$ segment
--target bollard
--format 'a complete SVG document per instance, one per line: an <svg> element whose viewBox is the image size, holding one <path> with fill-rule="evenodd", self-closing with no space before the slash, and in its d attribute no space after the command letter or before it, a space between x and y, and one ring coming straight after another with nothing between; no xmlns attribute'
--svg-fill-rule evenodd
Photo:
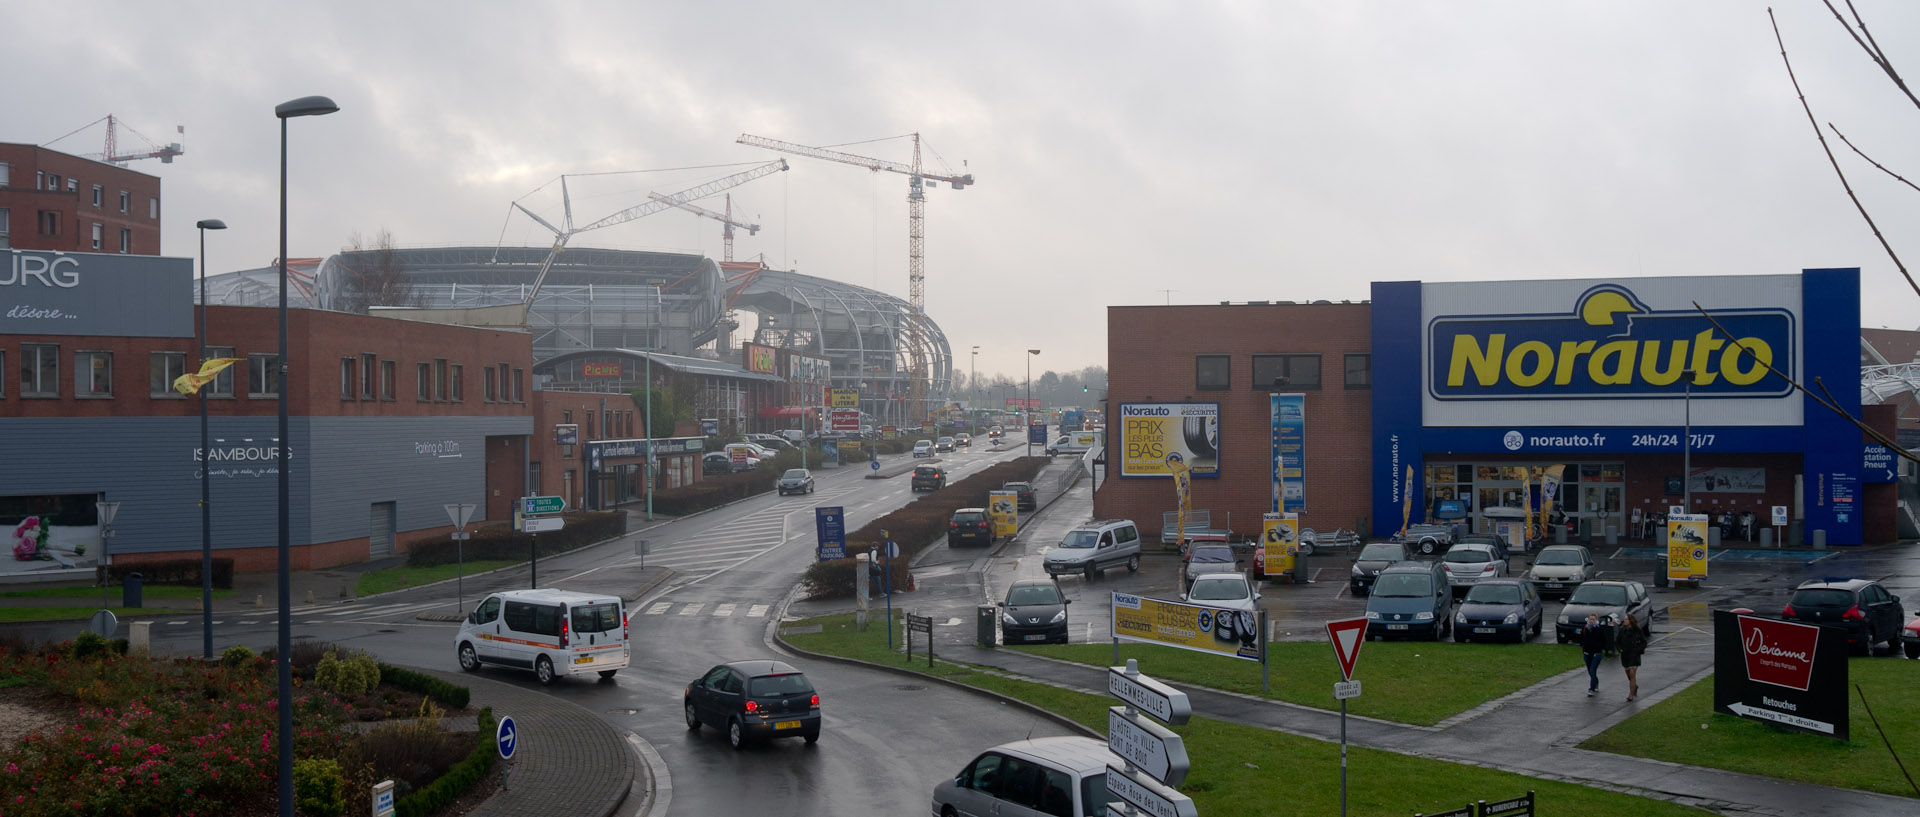
<svg viewBox="0 0 1920 817"><path fill-rule="evenodd" d="M1813 532L1812 547L1817 550L1824 550L1827 546L1827 533L1825 529L1815 529Z"/></svg>
<svg viewBox="0 0 1920 817"><path fill-rule="evenodd" d="M310 605L314 604L314 593L312 589L308 589L306 593L306 603Z"/></svg>
<svg viewBox="0 0 1920 817"><path fill-rule="evenodd" d="M151 644L150 631L152 621L135 621L129 623L129 653L144 653L150 651Z"/></svg>
<svg viewBox="0 0 1920 817"><path fill-rule="evenodd" d="M255 603L257 607L264 607L264 599L263 595L256 595Z"/></svg>
<svg viewBox="0 0 1920 817"><path fill-rule="evenodd" d="M1774 532L1772 528L1761 528L1759 541L1760 547L1772 547L1774 544Z"/></svg>

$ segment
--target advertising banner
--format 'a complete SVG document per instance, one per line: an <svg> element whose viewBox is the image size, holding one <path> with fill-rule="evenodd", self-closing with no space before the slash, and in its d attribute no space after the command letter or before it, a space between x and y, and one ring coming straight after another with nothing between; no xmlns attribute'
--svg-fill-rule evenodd
<svg viewBox="0 0 1920 817"><path fill-rule="evenodd" d="M1219 478L1219 403L1197 403L1124 403L1119 406L1121 467L1119 476L1164 478L1174 474L1168 463L1176 458L1185 464L1191 477L1208 479Z"/></svg>
<svg viewBox="0 0 1920 817"><path fill-rule="evenodd" d="M1112 631L1118 640L1160 644L1188 650L1255 661L1261 660L1261 636L1257 615L1252 612L1219 609L1193 604L1113 593Z"/></svg>
<svg viewBox="0 0 1920 817"><path fill-rule="evenodd" d="M856 389L835 388L828 390L828 406L835 408L858 408L860 403L860 392Z"/></svg>
<svg viewBox="0 0 1920 817"><path fill-rule="evenodd" d="M1304 394L1291 393L1270 395L1271 447L1271 462L1274 490L1273 510L1297 513L1304 512Z"/></svg>
<svg viewBox="0 0 1920 817"><path fill-rule="evenodd" d="M927 420L921 422L921 434L928 436L932 436L936 434L937 430L935 422L931 420Z"/></svg>
<svg viewBox="0 0 1920 817"><path fill-rule="evenodd" d="M1667 529L1668 540L1667 575L1668 581L1701 581L1708 577L1708 529L1710 517L1705 514L1677 514L1668 516Z"/></svg>
<svg viewBox="0 0 1920 817"><path fill-rule="evenodd" d="M846 548L844 508L839 506L816 507L817 561L823 561L846 558Z"/></svg>
<svg viewBox="0 0 1920 817"><path fill-rule="evenodd" d="M1297 554L1298 542L1298 515L1291 513L1269 513L1263 514L1263 532L1260 544L1255 550L1254 559L1262 574L1271 575L1290 574L1294 568L1294 559Z"/></svg>
<svg viewBox="0 0 1920 817"><path fill-rule="evenodd" d="M1694 493L1765 493L1765 467L1693 467L1688 479L1690 491Z"/></svg>
<svg viewBox="0 0 1920 817"><path fill-rule="evenodd" d="M1843 630L1747 615L1722 610L1714 612L1714 711L1844 741L1849 739L1848 648Z"/></svg>
<svg viewBox="0 0 1920 817"><path fill-rule="evenodd" d="M776 372L776 351L773 347L749 343L744 345L743 351L745 366L749 371L760 373L772 374Z"/></svg>
<svg viewBox="0 0 1920 817"><path fill-rule="evenodd" d="M589 378L618 378L622 376L622 362L581 362L581 376Z"/></svg>
<svg viewBox="0 0 1920 817"><path fill-rule="evenodd" d="M989 491L988 510L994 529L994 536L1013 536L1017 531L1018 509L1018 493L1014 491Z"/></svg>

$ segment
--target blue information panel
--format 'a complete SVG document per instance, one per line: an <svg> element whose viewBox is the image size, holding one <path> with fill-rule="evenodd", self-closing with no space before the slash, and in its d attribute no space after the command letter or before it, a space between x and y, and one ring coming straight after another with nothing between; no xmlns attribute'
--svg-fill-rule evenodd
<svg viewBox="0 0 1920 817"><path fill-rule="evenodd" d="M1864 481L1871 483L1895 482L1899 478L1892 450L1885 445L1877 444L1864 444L1863 468L1861 476Z"/></svg>
<svg viewBox="0 0 1920 817"><path fill-rule="evenodd" d="M1274 495L1271 505L1275 512L1304 513L1304 394L1290 393L1270 395L1271 445Z"/></svg>
<svg viewBox="0 0 1920 817"><path fill-rule="evenodd" d="M1838 522L1847 523L1857 507L1856 502L1857 481L1855 475L1835 473L1830 475L1829 489L1834 515Z"/></svg>
<svg viewBox="0 0 1920 817"><path fill-rule="evenodd" d="M846 558L846 536L843 506L816 507L817 559L821 561Z"/></svg>
<svg viewBox="0 0 1920 817"><path fill-rule="evenodd" d="M1048 426L1041 424L1032 424L1028 426L1028 442L1043 445L1048 442L1047 435Z"/></svg>

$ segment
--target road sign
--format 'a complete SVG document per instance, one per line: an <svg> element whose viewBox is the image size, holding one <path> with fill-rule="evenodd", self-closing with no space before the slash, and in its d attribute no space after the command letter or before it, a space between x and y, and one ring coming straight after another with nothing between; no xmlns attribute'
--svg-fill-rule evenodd
<svg viewBox="0 0 1920 817"><path fill-rule="evenodd" d="M1129 715L1125 706L1109 707L1109 750L1162 783L1176 787L1183 782L1190 768L1189 762L1181 736L1138 715Z"/></svg>
<svg viewBox="0 0 1920 817"><path fill-rule="evenodd" d="M856 408L832 408L829 413L829 428L834 431L860 431L860 411Z"/></svg>
<svg viewBox="0 0 1920 817"><path fill-rule="evenodd" d="M1775 505L1770 507L1771 515L1771 526L1776 527L1785 527L1788 523L1788 511L1787 506L1781 505Z"/></svg>
<svg viewBox="0 0 1920 817"><path fill-rule="evenodd" d="M453 525L458 529L463 529L471 519L476 508L476 504L466 503L446 504L444 507Z"/></svg>
<svg viewBox="0 0 1920 817"><path fill-rule="evenodd" d="M102 637L111 638L117 629L117 618L111 611L103 609L94 614L90 621L89 631Z"/></svg>
<svg viewBox="0 0 1920 817"><path fill-rule="evenodd" d="M1363 642L1368 620L1364 617L1351 618L1326 622L1326 626L1344 681L1351 681L1353 670Z"/></svg>
<svg viewBox="0 0 1920 817"><path fill-rule="evenodd" d="M536 496L522 498L523 513L529 515L559 513L563 511L566 503L562 496Z"/></svg>
<svg viewBox="0 0 1920 817"><path fill-rule="evenodd" d="M1862 478L1869 483L1897 482L1898 476L1892 450L1883 444L1868 443L1864 444Z"/></svg>
<svg viewBox="0 0 1920 817"><path fill-rule="evenodd" d="M870 461L870 469L874 471L880 470L880 464L877 459Z"/></svg>
<svg viewBox="0 0 1920 817"><path fill-rule="evenodd" d="M1362 686L1361 681L1344 681L1334 684L1334 696L1336 700L1345 700L1360 697Z"/></svg>
<svg viewBox="0 0 1920 817"><path fill-rule="evenodd" d="M517 731L515 723L511 717L502 717L498 723L496 733L496 742L500 756L504 759L511 759L515 753L517 742Z"/></svg>
<svg viewBox="0 0 1920 817"><path fill-rule="evenodd" d="M1198 817L1197 809L1190 798L1168 787L1163 786L1151 780L1142 779L1109 764L1106 779L1107 791L1152 817Z"/></svg>
<svg viewBox="0 0 1920 817"><path fill-rule="evenodd" d="M565 519L558 517L529 517L524 519L524 530L529 533L550 532L563 530Z"/></svg>
<svg viewBox="0 0 1920 817"><path fill-rule="evenodd" d="M1128 675L1126 667L1109 667L1109 693L1168 725L1181 725L1187 723L1192 713L1190 702L1186 694L1163 683L1140 674Z"/></svg>

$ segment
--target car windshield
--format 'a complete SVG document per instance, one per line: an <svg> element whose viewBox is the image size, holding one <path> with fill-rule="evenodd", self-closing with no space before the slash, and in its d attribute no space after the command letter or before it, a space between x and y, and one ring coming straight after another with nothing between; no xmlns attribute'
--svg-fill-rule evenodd
<svg viewBox="0 0 1920 817"><path fill-rule="evenodd" d="M1444 558L1447 563L1486 563L1492 561L1492 555L1487 551L1475 548L1456 547L1448 551Z"/></svg>
<svg viewBox="0 0 1920 817"><path fill-rule="evenodd" d="M1519 604L1521 600L1521 591L1518 586L1510 585L1480 585L1472 588L1468 593L1465 600L1467 603L1490 604Z"/></svg>
<svg viewBox="0 0 1920 817"><path fill-rule="evenodd" d="M1422 573L1391 573L1379 576L1371 595L1378 597L1423 597L1432 594L1429 575Z"/></svg>
<svg viewBox="0 0 1920 817"><path fill-rule="evenodd" d="M1032 488L1030 484L1017 482L1003 484L1003 490L1010 490L1018 492L1031 492Z"/></svg>
<svg viewBox="0 0 1920 817"><path fill-rule="evenodd" d="M1535 562L1536 565L1579 565L1585 563L1578 551L1566 549L1547 548L1541 552Z"/></svg>
<svg viewBox="0 0 1920 817"><path fill-rule="evenodd" d="M1790 604L1795 606L1812 607L1831 607L1840 608L1851 607L1854 603L1852 593L1846 590L1830 588L1810 588L1796 591L1792 597Z"/></svg>
<svg viewBox="0 0 1920 817"><path fill-rule="evenodd" d="M1361 551L1358 558L1365 561L1397 561L1403 559L1405 555L1403 550L1399 545L1375 543L1367 546Z"/></svg>
<svg viewBox="0 0 1920 817"><path fill-rule="evenodd" d="M783 479L797 480L804 479L809 475L805 469L791 469L783 474Z"/></svg>
<svg viewBox="0 0 1920 817"><path fill-rule="evenodd" d="M1098 541L1098 534L1092 531L1078 530L1069 532L1059 545L1063 548L1086 549L1094 548Z"/></svg>
<svg viewBox="0 0 1920 817"><path fill-rule="evenodd" d="M1244 581L1236 579L1196 580L1189 593L1191 599L1209 601L1241 600L1249 597L1248 587Z"/></svg>
<svg viewBox="0 0 1920 817"><path fill-rule="evenodd" d="M1583 584L1569 599L1568 604L1579 604L1609 606L1624 606L1626 602L1626 591L1624 587L1616 585Z"/></svg>
<svg viewBox="0 0 1920 817"><path fill-rule="evenodd" d="M782 674L754 677L749 680L748 695L754 697L765 697L801 694L811 694L814 690L804 675L799 673L786 673Z"/></svg>
<svg viewBox="0 0 1920 817"><path fill-rule="evenodd" d="M952 443L954 440L954 438L948 437L939 438L939 442L944 443Z"/></svg>
<svg viewBox="0 0 1920 817"><path fill-rule="evenodd" d="M1200 546L1194 548L1190 558L1191 562L1230 563L1234 561L1231 548L1223 546Z"/></svg>
<svg viewBox="0 0 1920 817"><path fill-rule="evenodd" d="M979 523L985 521L985 514L978 512L962 512L954 514L953 519L954 522L963 524L974 523Z"/></svg>
<svg viewBox="0 0 1920 817"><path fill-rule="evenodd" d="M938 469L934 466L918 466L914 473L919 476L934 476L938 474Z"/></svg>
<svg viewBox="0 0 1920 817"><path fill-rule="evenodd" d="M1008 593L1007 602L1009 606L1039 605L1048 604L1059 604L1061 600L1060 594L1054 586L1046 584L1014 585Z"/></svg>
<svg viewBox="0 0 1920 817"><path fill-rule="evenodd" d="M920 441L915 444L915 449L931 448L931 443L927 441Z"/></svg>

